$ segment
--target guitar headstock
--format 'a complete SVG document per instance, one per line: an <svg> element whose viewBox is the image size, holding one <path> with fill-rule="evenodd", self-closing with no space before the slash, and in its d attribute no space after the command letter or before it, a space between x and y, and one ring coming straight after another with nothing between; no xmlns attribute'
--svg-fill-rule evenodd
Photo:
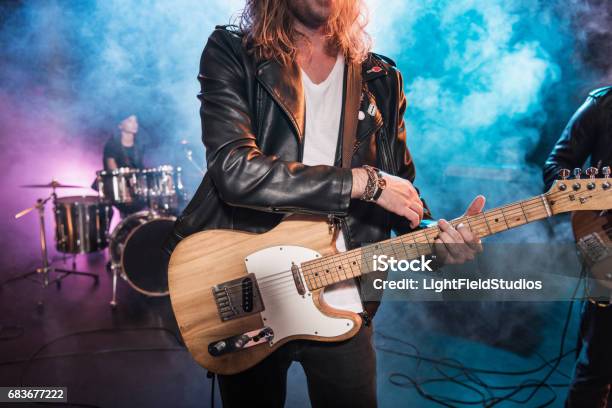
<svg viewBox="0 0 612 408"><path fill-rule="evenodd" d="M610 174L610 168L606 166L602 170L603 178L596 178L598 172L597 168L591 167L586 170L586 174L589 178L581 179L582 169L575 169L574 174L575 178L569 179L570 172L567 168L560 171L560 179L555 181L545 196L553 214L557 214L565 212L588 210L608 210L612 209L612 180L609 178Z"/></svg>

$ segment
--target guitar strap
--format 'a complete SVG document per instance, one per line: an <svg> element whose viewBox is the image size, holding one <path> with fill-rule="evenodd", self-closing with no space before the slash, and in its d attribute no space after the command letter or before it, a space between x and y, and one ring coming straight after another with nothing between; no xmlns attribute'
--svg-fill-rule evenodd
<svg viewBox="0 0 612 408"><path fill-rule="evenodd" d="M353 149L356 141L356 137L358 118L358 113L360 105L362 81L361 68L361 63L352 62L347 65L347 72L345 102L343 116L342 151L342 159L341 164L343 168L350 168L352 159Z"/></svg>
<svg viewBox="0 0 612 408"><path fill-rule="evenodd" d="M362 68L360 63L353 62L348 65L347 70L345 101L343 116L342 149L342 159L341 166L344 168L351 168L353 149L356 142L356 137L358 120L358 116L361 100L362 78ZM362 301L364 312L360 313L365 326L369 326L371 317L375 314L380 302L363 301L362 284L361 279L356 279ZM334 237L334 242L340 232L337 227Z"/></svg>

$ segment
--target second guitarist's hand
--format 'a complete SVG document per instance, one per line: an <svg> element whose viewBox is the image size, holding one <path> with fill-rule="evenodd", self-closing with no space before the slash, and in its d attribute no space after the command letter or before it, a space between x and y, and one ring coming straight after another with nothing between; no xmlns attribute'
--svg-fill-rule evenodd
<svg viewBox="0 0 612 408"><path fill-rule="evenodd" d="M420 223L423 217L424 207L416 189L410 181L402 178L384 173L383 177L386 182L386 186L376 204L388 211L409 219L411 228L416 228ZM441 232L436 240L436 252L441 262L449 264L458 264L474 259L476 253L482 251L480 240L472 232L468 226L461 224L456 228L442 218L437 224ZM368 179L366 171L361 168L353 168L352 172L353 176L352 198L358 198L363 195ZM484 196L479 195L472 202L466 211L465 215L474 215L482 212L485 204Z"/></svg>

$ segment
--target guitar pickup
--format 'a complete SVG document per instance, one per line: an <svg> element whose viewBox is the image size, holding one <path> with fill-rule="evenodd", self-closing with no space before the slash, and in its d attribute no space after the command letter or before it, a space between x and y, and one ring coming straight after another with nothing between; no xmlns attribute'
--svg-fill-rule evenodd
<svg viewBox="0 0 612 408"><path fill-rule="evenodd" d="M216 285L212 289L219 317L223 321L227 321L257 313L265 310L255 275L251 273L246 276Z"/></svg>

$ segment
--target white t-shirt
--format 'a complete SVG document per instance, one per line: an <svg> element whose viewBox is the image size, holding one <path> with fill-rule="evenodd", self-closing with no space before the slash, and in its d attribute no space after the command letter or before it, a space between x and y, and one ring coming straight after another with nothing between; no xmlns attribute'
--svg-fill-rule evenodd
<svg viewBox="0 0 612 408"><path fill-rule="evenodd" d="M341 53L329 75L322 83L314 84L302 69L301 73L302 83L305 97L306 112L303 163L307 165L334 165L335 156L339 133L343 94L344 59ZM335 284L326 288L323 295L326 303L335 308L353 311L357 313L362 312L363 309L356 281L353 279ZM336 242L336 248L341 252L347 251L343 235L341 232Z"/></svg>

